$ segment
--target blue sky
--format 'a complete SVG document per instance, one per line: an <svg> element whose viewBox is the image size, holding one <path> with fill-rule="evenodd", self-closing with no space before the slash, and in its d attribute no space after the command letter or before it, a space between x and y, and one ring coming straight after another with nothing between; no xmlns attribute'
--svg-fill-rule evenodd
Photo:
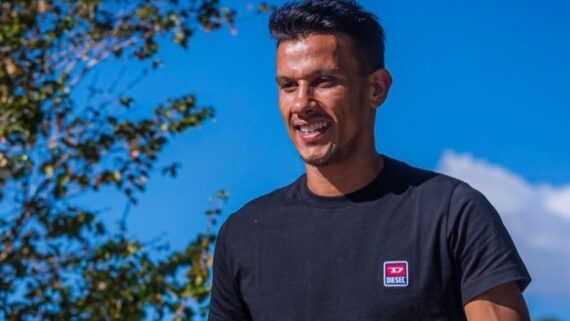
<svg viewBox="0 0 570 321"><path fill-rule="evenodd" d="M443 1L377 1L367 0L360 3L378 15L386 31L387 41L386 63L394 79L392 91L378 115L376 132L378 151L420 167L442 171L462 178L483 191L498 208L532 273L550 275L537 278L525 294L534 318L555 314L564 321L570 321L570 240L562 228L570 228L570 107L570 18L570 3L562 0ZM206 224L201 214L209 206L208 197L221 187L230 193L224 217L255 197L287 184L303 173L303 165L288 138L278 111L275 77L275 46L267 31L267 14L238 19L238 35L233 37L227 29L217 32L196 34L187 51L167 45L161 56L167 66L145 79L132 93L142 114L162 99L190 92L196 93L199 104L215 106L217 119L176 139L167 148L161 158L164 163L175 160L182 164L179 178L169 179L154 175L139 205L131 209L129 220L131 234L149 240L165 232L173 247L181 247ZM120 215L125 202L120 197L106 194L93 197L110 209L105 215ZM113 79L119 68L111 63L100 69L100 80ZM246 16L252 16L246 9L247 1L225 2ZM544 239L554 225L561 228L550 233L553 239ZM511 204L526 204L531 199L532 204L521 209ZM548 265L559 265L551 274ZM126 73L136 74L135 66Z"/></svg>

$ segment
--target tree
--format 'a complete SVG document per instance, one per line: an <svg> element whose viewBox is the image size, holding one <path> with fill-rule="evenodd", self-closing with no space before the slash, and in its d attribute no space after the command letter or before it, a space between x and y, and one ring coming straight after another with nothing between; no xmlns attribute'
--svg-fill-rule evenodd
<svg viewBox="0 0 570 321"><path fill-rule="evenodd" d="M214 224L220 211L219 204L227 195L217 192L215 208L206 213L210 222L203 234L198 235L181 251L166 253L157 258L152 253L161 246L145 243L127 235L125 225L115 231L98 218L97 210L78 206L77 196L113 187L134 205L154 170L159 154L172 137L186 132L213 117L213 109L198 106L192 94L168 100L153 108L152 114L134 120L125 113L137 103L127 95L133 83L124 85L121 91L90 87L89 103L82 105L73 100L72 93L91 70L107 59L148 62L143 75L163 64L157 57L162 41L170 39L185 49L192 35L199 29L211 31L226 25L233 29L236 12L220 6L219 0L135 0L16 0L0 2L0 320L140 320L144 318L186 320L205 313L205 301L209 293L209 275ZM163 173L176 176L177 164L162 168ZM269 11L271 7L261 3L257 12Z"/></svg>

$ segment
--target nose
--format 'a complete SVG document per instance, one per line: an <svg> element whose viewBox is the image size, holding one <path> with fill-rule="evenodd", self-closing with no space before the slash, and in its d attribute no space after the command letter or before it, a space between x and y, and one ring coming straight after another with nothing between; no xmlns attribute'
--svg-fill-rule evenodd
<svg viewBox="0 0 570 321"><path fill-rule="evenodd" d="M307 82L303 82L299 84L298 90L295 93L292 112L301 115L307 115L311 113L315 110L315 102L313 98L312 89Z"/></svg>

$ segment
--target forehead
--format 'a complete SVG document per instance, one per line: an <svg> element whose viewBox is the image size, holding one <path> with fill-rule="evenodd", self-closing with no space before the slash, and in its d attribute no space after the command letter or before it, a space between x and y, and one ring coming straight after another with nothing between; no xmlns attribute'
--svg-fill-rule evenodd
<svg viewBox="0 0 570 321"><path fill-rule="evenodd" d="M331 68L348 69L357 68L357 62L353 53L353 45L352 41L347 35L341 34L312 34L298 39L284 40L280 42L277 52L277 64L278 72L283 72L288 71L292 72L299 71L305 71L312 68Z"/></svg>

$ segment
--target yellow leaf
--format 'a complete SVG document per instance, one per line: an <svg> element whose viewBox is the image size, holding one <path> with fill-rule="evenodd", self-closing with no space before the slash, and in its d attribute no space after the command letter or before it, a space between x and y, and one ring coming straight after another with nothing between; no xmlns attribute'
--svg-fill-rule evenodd
<svg viewBox="0 0 570 321"><path fill-rule="evenodd" d="M5 65L5 69L9 76L17 76L21 74L22 74L22 72L21 68L17 66L11 58L8 58L4 60Z"/></svg>
<svg viewBox="0 0 570 321"><path fill-rule="evenodd" d="M112 174L115 181L117 181L117 182L121 180L122 176L120 172L118 171L114 171Z"/></svg>

